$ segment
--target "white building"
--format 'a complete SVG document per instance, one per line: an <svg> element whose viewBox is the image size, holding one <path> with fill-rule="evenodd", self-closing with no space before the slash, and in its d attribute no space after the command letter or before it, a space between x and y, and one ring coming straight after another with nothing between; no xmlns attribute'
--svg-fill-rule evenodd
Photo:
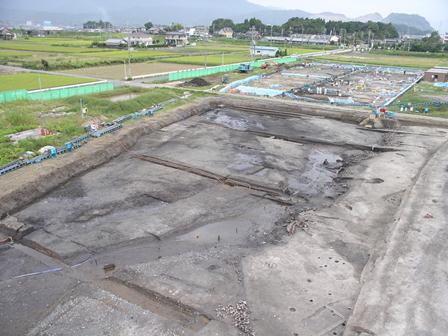
<svg viewBox="0 0 448 336"><path fill-rule="evenodd" d="M148 34L141 32L135 32L130 34L130 42L131 46L146 47L147 47L153 44L153 40L151 36ZM128 41L128 37L125 37L124 40L127 44Z"/></svg>
<svg viewBox="0 0 448 336"><path fill-rule="evenodd" d="M127 43L124 39L114 38L110 38L112 39L107 39L105 42L105 44L107 47L116 48L122 47L128 44Z"/></svg>
<svg viewBox="0 0 448 336"><path fill-rule="evenodd" d="M448 42L448 32L446 32L444 36L442 36L443 43L447 44Z"/></svg>
<svg viewBox="0 0 448 336"><path fill-rule="evenodd" d="M232 28L228 27L224 27L218 31L217 35L220 36L227 38L233 38L234 32Z"/></svg>
<svg viewBox="0 0 448 336"><path fill-rule="evenodd" d="M252 46L250 50L252 56L274 57L276 57L277 56L279 52L279 48L275 47L263 46Z"/></svg>
<svg viewBox="0 0 448 336"><path fill-rule="evenodd" d="M184 46L188 44L188 34L182 31L177 31L179 32L170 32L166 33L165 38L165 43L169 46Z"/></svg>

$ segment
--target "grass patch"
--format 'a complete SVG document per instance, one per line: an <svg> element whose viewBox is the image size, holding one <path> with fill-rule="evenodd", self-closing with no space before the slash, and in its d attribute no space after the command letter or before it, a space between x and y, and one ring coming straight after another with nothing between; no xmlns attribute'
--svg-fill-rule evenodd
<svg viewBox="0 0 448 336"><path fill-rule="evenodd" d="M14 74L0 75L0 91L17 90L22 89L29 90L33 90L41 88L48 88L68 85L72 85L84 83L93 82L97 80L91 79L79 78L55 75L32 73L16 73ZM39 82L39 77L40 79L40 85Z"/></svg>
<svg viewBox="0 0 448 336"><path fill-rule="evenodd" d="M423 69L427 69L436 66L448 66L448 56L443 55L431 57L426 57L410 55L401 55L381 54L377 52L373 53L356 53L337 55L333 55L318 57L315 59L320 60L324 60L336 62L366 65L392 66L397 67L409 67Z"/></svg>
<svg viewBox="0 0 448 336"><path fill-rule="evenodd" d="M208 66L215 66L225 64L229 64L250 61L251 59L248 53L246 54L239 53L237 54L209 55L193 56L188 56L168 58L159 61L169 63L185 64L200 65L205 66L205 64Z"/></svg>
<svg viewBox="0 0 448 336"><path fill-rule="evenodd" d="M79 96L64 99L39 103L24 101L20 101L0 105L0 166L17 159L27 151L36 151L46 145L60 146L74 137L85 133L82 125L87 121L79 116ZM123 87L112 91L82 97L84 105L88 107L88 119L110 121L120 116L137 111L182 95L185 90L158 88L149 90ZM5 135L34 128L43 127L59 133L56 135L34 140L24 140L15 144L11 143ZM164 114L170 109L206 95L206 93L192 92L192 96L187 99L179 99L162 110ZM111 96L127 94L128 93L139 93L137 98L115 103L110 100ZM57 117L49 117L51 111L63 112L67 114Z"/></svg>
<svg viewBox="0 0 448 336"><path fill-rule="evenodd" d="M409 91L402 96L390 107L390 109L399 113L401 105L411 103L414 107L414 112L408 112L415 114L427 115L448 118L448 89L433 86L432 83L425 82L421 82L414 87L414 89ZM424 106L420 105L427 103L430 110L430 114L423 114L421 113ZM446 104L437 105L436 102L445 102ZM416 109L417 110L421 111L417 114Z"/></svg>

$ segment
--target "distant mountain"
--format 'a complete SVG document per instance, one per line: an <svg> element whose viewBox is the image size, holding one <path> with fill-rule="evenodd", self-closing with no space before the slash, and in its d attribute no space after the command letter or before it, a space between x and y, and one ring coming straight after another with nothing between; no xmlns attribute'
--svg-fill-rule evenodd
<svg viewBox="0 0 448 336"><path fill-rule="evenodd" d="M392 23L397 29L399 33L404 34L424 34L432 32L434 30L426 19L420 15L414 14L392 13L384 19L383 22L388 23Z"/></svg>
<svg viewBox="0 0 448 336"><path fill-rule="evenodd" d="M312 14L308 17L315 18L319 18L323 19L327 21L349 21L350 19L346 16L343 14L334 13L330 12L322 12L324 13Z"/></svg>
<svg viewBox="0 0 448 336"><path fill-rule="evenodd" d="M223 1L197 0L186 1L182 0L91 0L38 0L0 0L0 21L16 24L23 23L30 20L38 24L44 21L51 21L55 25L79 25L89 20L100 20L109 21L116 25L140 25L148 21L155 23L166 24L177 22L187 25L209 24L214 18L229 18L239 22L247 18L256 17L268 24L282 24L292 17L322 18L326 20L345 21L353 20L364 21L382 21L382 16L377 13L370 14L353 19L349 18L343 14L327 12L314 14L299 10L284 10L270 8L252 3L246 0L227 0ZM415 15L393 13L384 19L384 22L391 22L403 31L417 29L424 32L433 30L425 18Z"/></svg>
<svg viewBox="0 0 448 336"><path fill-rule="evenodd" d="M378 13L371 13L366 15L360 16L354 19L354 20L362 22L366 22L370 21L377 22L381 22L383 19L382 15Z"/></svg>
<svg viewBox="0 0 448 336"><path fill-rule="evenodd" d="M133 25L151 21L155 23L167 23L177 22L187 25L206 24L218 17L233 17L236 10L242 14L247 14L266 10L266 7L253 4L245 0L231 0L221 1L199 0L190 1L176 0L130 0L126 1L120 0L40 0L0 0L0 19L8 20L14 23L22 23L28 20L38 22L49 20L58 25L79 24L92 19L100 19L109 21L116 25L128 24Z"/></svg>

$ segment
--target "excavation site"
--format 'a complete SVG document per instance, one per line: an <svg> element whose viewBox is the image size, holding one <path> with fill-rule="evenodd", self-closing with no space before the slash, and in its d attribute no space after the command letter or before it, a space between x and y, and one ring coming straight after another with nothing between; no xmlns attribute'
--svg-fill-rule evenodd
<svg viewBox="0 0 448 336"><path fill-rule="evenodd" d="M446 122L407 116L374 122L374 127L366 127L371 111L360 107L322 105L276 99L222 96L202 99L171 111L162 111L152 117L87 144L72 154L8 173L0 178L0 236L6 243L0 245L0 323L3 335L124 335L359 336L380 335L405 325L409 335L426 335L448 329L447 318L434 319L428 310L437 316L447 316L446 265L442 261L447 256L445 218L446 164L448 156ZM286 79L303 77L283 74ZM362 71L349 76L365 76ZM343 69L333 69L341 76ZM377 94L364 99L374 100Z"/></svg>

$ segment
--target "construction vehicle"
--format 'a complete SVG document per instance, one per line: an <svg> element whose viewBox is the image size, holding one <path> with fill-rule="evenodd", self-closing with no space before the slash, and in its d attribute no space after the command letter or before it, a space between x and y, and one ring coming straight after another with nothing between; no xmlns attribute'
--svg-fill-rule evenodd
<svg viewBox="0 0 448 336"><path fill-rule="evenodd" d="M239 72L242 73L247 73L251 71L252 69L250 63L241 63L238 69Z"/></svg>

